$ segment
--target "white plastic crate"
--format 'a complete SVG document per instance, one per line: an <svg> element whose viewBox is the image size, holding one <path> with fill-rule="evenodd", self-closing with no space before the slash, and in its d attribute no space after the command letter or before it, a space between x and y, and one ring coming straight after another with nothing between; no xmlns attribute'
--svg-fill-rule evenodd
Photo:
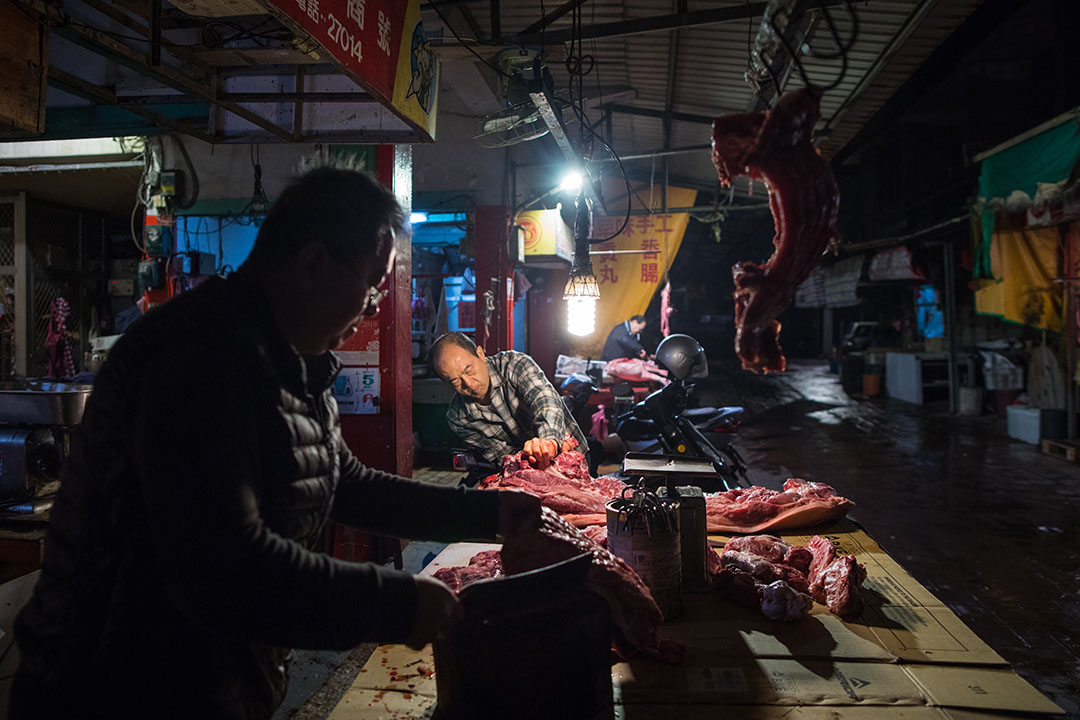
<svg viewBox="0 0 1080 720"><path fill-rule="evenodd" d="M1066 414L1061 410L1049 410L1012 405L1007 407L1007 424L1009 436L1027 443L1038 445L1042 439L1059 439L1065 436Z"/></svg>

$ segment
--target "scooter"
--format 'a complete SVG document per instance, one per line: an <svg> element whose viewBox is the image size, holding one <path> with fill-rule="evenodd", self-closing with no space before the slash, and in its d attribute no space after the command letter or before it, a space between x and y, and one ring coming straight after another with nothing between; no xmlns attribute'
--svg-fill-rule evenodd
<svg viewBox="0 0 1080 720"><path fill-rule="evenodd" d="M737 406L688 409L688 398L695 379L708 376L708 365L704 350L696 340L686 335L671 335L661 342L656 351L656 361L668 371L671 382L663 388L653 393L616 418L615 431L630 451L705 458L714 464L725 490L749 484L746 462L732 443L740 425L743 408Z"/></svg>
<svg viewBox="0 0 1080 720"><path fill-rule="evenodd" d="M616 431L629 452L706 458L718 467L728 489L738 486L749 486L746 462L732 443L737 436L744 409L738 406L686 408L687 395L692 385L680 380L675 380L665 387L653 393L635 405L632 410L617 417Z"/></svg>

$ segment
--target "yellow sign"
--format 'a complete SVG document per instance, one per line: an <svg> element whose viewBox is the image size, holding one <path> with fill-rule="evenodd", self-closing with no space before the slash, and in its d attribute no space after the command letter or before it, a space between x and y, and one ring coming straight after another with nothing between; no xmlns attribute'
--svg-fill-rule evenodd
<svg viewBox="0 0 1080 720"><path fill-rule="evenodd" d="M573 347L577 353L589 357L600 357L608 331L636 314L643 314L666 278L666 274L681 245L689 220L689 213L656 213L649 215L631 215L628 226L612 240L593 246L593 268L599 284L600 296L596 312L596 330L593 335L578 340ZM623 223L624 216L594 218L593 237L606 238L617 232ZM698 191L669 186L667 193L668 207L692 207ZM602 254L611 250L631 252L614 254Z"/></svg>
<svg viewBox="0 0 1080 720"><path fill-rule="evenodd" d="M562 218L559 210L555 209L542 210L519 213L517 220L523 240L525 257L559 257L571 263L573 256L573 244L572 231Z"/></svg>
<svg viewBox="0 0 1080 720"><path fill-rule="evenodd" d="M439 78L439 62L424 33L418 0L408 0L397 59L397 68L393 91L392 105L416 125L425 130L431 139L435 139Z"/></svg>

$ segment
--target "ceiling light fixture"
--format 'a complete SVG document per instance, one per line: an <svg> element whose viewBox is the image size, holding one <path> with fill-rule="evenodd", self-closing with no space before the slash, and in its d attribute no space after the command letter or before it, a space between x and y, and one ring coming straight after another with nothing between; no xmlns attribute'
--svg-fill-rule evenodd
<svg viewBox="0 0 1080 720"><path fill-rule="evenodd" d="M578 336L591 335L595 330L596 303L600 296L598 284L593 270L589 248L589 240L591 233L591 211L590 202L584 192L579 192L576 202L574 230L575 246L571 271L564 290L564 298L567 302L567 329L570 334Z"/></svg>

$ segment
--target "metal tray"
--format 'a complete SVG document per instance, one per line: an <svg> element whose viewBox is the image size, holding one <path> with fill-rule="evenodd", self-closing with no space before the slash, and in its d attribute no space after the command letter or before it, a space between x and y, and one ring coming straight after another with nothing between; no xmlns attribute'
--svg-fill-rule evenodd
<svg viewBox="0 0 1080 720"><path fill-rule="evenodd" d="M84 409L93 385L27 381L29 382L0 382L0 424L70 426L77 425L81 420Z"/></svg>
<svg viewBox="0 0 1080 720"><path fill-rule="evenodd" d="M709 460L701 458L691 458L667 455L658 455L642 453L627 453L624 458L622 469L626 475L655 476L677 475L691 477L714 477L718 475L717 470Z"/></svg>

